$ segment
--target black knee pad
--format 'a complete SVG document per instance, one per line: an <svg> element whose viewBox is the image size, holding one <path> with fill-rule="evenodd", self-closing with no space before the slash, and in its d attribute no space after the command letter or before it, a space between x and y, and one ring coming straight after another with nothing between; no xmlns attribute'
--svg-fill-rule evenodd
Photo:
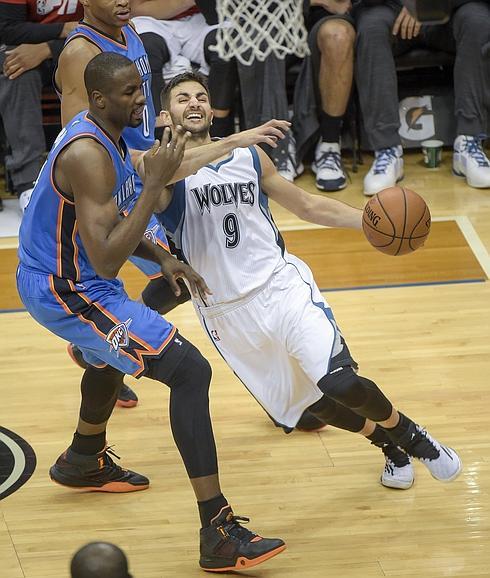
<svg viewBox="0 0 490 578"><path fill-rule="evenodd" d="M179 305L190 300L190 294L184 282L180 279L176 280L181 290L181 294L177 297L174 293L167 280L162 276L150 281L142 292L143 303L152 309L163 315L167 313Z"/></svg>
<svg viewBox="0 0 490 578"><path fill-rule="evenodd" d="M366 419L352 410L324 395L320 400L308 408L309 412L320 419L324 423L345 430L353 432L359 432L364 427Z"/></svg>
<svg viewBox="0 0 490 578"><path fill-rule="evenodd" d="M212 370L208 361L193 344L188 341L181 335L177 334L173 342L165 351L161 357L152 359L147 362L147 368L145 376L166 384L171 388L182 387L188 386L195 387L208 390L212 375Z"/></svg>
<svg viewBox="0 0 490 578"><path fill-rule="evenodd" d="M393 408L391 403L374 382L356 374L352 367L344 367L339 370L324 376L318 383L318 387L329 397L357 413L374 421L383 421L389 418Z"/></svg>

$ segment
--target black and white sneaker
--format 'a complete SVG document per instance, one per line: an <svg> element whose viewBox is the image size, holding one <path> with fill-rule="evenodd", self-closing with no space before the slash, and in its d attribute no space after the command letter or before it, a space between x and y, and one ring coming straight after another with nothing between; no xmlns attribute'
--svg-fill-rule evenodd
<svg viewBox="0 0 490 578"><path fill-rule="evenodd" d="M380 481L383 486L398 489L409 489L414 484L414 472L411 457L401 450L394 443L390 443L381 448L385 458L385 464L383 472L381 476Z"/></svg>
<svg viewBox="0 0 490 578"><path fill-rule="evenodd" d="M427 467L433 477L439 481L448 482L452 481L459 475L462 470L462 463L457 453L451 448L442 445L436 440L429 435L427 431L418 425L412 422L409 427L407 432L396 443L408 454L417 459Z"/></svg>
<svg viewBox="0 0 490 578"><path fill-rule="evenodd" d="M315 159L311 166L312 170L316 175L316 187L320 190L328 192L332 192L340 190L346 187L347 178L342 165L340 147L339 143L333 143L321 142L316 146Z"/></svg>

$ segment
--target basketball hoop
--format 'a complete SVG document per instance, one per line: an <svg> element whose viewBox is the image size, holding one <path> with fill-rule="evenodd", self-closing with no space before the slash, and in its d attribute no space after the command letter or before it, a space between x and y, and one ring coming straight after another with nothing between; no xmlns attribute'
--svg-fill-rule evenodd
<svg viewBox="0 0 490 578"><path fill-rule="evenodd" d="M302 8L304 0L217 0L217 11L220 25L217 32L217 44L209 48L216 51L222 59L229 60L235 56L243 65L249 65L256 59L262 62L270 53L282 59L288 54L294 54L299 57L303 57L309 54L307 43L307 32L305 27Z"/></svg>

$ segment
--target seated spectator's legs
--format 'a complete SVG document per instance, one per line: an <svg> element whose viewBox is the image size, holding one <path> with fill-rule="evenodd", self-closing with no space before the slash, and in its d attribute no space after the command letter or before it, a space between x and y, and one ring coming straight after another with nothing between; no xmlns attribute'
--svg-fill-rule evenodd
<svg viewBox="0 0 490 578"><path fill-rule="evenodd" d="M216 51L211 51L209 47L216 44L216 38L217 30L213 29L207 33L204 42L204 51L205 59L209 67L209 77L208 82L214 116L211 128L211 136L216 137L224 137L234 133L234 103L238 78L238 73L235 58L228 61L221 59Z"/></svg>
<svg viewBox="0 0 490 578"><path fill-rule="evenodd" d="M455 111L457 123L457 137L454 144L453 168L456 174L466 177L467 183L471 186L481 188L490 188L490 163L481 146L481 135L486 134L488 108L490 104L490 4L483 2L471 2L458 8L452 18L453 33L456 44L456 58L454 70Z"/></svg>
<svg viewBox="0 0 490 578"><path fill-rule="evenodd" d="M396 15L390 6L375 6L359 8L356 19L357 36L355 73L364 125L371 145L375 152L375 160L364 180L364 194L373 195L378 191L393 185L403 177L403 164L401 142L398 132L399 126L398 98L396 69L392 49L392 30Z"/></svg>
<svg viewBox="0 0 490 578"><path fill-rule="evenodd" d="M13 80L0 73L0 111L7 111L1 112L6 138L12 153L6 156L6 166L12 180L15 192L19 195L25 191L31 189L43 163L46 149L45 138L42 123L41 93L42 89L42 79L40 69L36 68L25 72ZM4 54L0 54L0 66L3 70Z"/></svg>
<svg viewBox="0 0 490 578"><path fill-rule="evenodd" d="M316 149L315 160L312 167L316 174L316 184L319 189L327 191L335 191L346 187L346 176L342 168L340 153L340 140L343 118L346 111L351 92L353 75L355 31L353 26L348 17L328 16L316 24L310 34L310 45L314 54L313 61L317 70L321 105L320 115L320 129L321 139ZM320 54L316 53L316 46ZM317 46L312 45L314 41Z"/></svg>

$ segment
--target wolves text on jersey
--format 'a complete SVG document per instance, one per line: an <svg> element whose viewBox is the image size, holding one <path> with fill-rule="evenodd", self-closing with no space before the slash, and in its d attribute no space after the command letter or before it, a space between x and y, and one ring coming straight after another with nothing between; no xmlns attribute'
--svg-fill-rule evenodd
<svg viewBox="0 0 490 578"><path fill-rule="evenodd" d="M254 205L256 183L252 181L247 182L243 182L212 184L208 183L200 187L196 187L190 190L199 208L201 215L207 210L209 214L212 206L229 205L234 204L237 208L239 204Z"/></svg>

